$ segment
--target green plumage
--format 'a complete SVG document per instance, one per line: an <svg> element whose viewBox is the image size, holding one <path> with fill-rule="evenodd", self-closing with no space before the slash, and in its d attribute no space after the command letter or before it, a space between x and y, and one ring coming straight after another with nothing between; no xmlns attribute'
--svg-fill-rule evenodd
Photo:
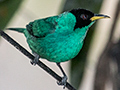
<svg viewBox="0 0 120 90"><path fill-rule="evenodd" d="M57 16L50 17L42 19L39 19L29 23L26 27L27 28L7 28L10 30L17 31L24 34L26 36L27 42L30 48L35 56L34 60L30 63L36 65L40 57L41 58L47 59L47 60L52 62L56 62L58 67L59 67L63 74L62 80L59 83L58 81L58 85L64 85L64 89L65 88L67 80L67 77L65 73L60 65L60 62L64 62L69 60L73 58L78 54L81 49L83 45L84 39L86 35L89 28L90 27L93 25L96 20L104 18L110 18L109 16L100 14L95 14L87 10L83 9L73 9L73 10L66 12L63 13Z"/></svg>
<svg viewBox="0 0 120 90"><path fill-rule="evenodd" d="M26 29L14 29L10 28L10 29L15 30L21 32L20 30L23 30L23 34L24 33L27 39L27 42L32 51L33 52L37 53L42 58L44 58L48 60L48 61L55 62L64 62L69 60L75 57L79 52L83 45L83 41L86 35L86 33L88 29L93 23L93 22L89 25L80 29L81 28L77 28L75 31L74 28L76 22L76 18L73 14L68 12L64 12L64 13L59 15L59 16L48 17L48 18L36 20L32 22L29 23L26 27Z"/></svg>

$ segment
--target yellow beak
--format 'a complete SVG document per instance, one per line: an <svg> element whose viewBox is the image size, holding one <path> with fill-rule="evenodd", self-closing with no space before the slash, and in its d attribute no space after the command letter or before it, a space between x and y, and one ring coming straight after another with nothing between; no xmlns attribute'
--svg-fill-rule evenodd
<svg viewBox="0 0 120 90"><path fill-rule="evenodd" d="M109 16L100 14L96 14L91 18L89 19L92 21L94 21L100 19L107 18L111 18Z"/></svg>

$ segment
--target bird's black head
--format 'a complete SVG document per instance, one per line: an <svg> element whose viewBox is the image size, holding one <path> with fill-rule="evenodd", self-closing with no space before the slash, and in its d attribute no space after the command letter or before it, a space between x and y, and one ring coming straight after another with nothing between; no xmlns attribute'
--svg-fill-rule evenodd
<svg viewBox="0 0 120 90"><path fill-rule="evenodd" d="M74 9L70 11L74 16L75 14L76 20L76 24L74 28L74 29L79 28L81 28L87 26L92 22L96 20L106 18L111 18L109 16L101 14L95 14L88 10L84 9Z"/></svg>
<svg viewBox="0 0 120 90"><path fill-rule="evenodd" d="M90 11L85 9L74 9L70 11L73 15L75 15L77 21L75 26L74 29L79 28L85 27L85 26L89 25L92 21L89 19L92 18L94 15L95 14Z"/></svg>

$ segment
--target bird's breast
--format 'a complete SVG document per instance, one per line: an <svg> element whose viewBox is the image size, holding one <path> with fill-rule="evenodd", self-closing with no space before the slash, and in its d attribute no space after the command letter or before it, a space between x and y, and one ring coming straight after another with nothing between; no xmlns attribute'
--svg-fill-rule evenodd
<svg viewBox="0 0 120 90"><path fill-rule="evenodd" d="M40 55L43 58L47 59L48 61L55 62L64 62L69 60L75 57L79 52L82 47L83 43L84 42L80 41L81 40L73 35L50 35L52 36L48 36L42 39L32 40L28 40L29 45L32 50L33 51Z"/></svg>

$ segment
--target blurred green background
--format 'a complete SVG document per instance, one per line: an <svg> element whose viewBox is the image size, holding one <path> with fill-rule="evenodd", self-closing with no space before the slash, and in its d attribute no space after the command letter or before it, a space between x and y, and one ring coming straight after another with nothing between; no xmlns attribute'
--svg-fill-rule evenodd
<svg viewBox="0 0 120 90"><path fill-rule="evenodd" d="M26 24L33 20L46 17L60 14L61 12L70 10L74 8L85 8L90 10L93 12L98 13L102 13L110 16L112 18L108 20L101 20L91 27L85 39L84 45L82 49L78 55L72 60L68 62L63 63L62 65L66 72L69 77L69 80L72 85L78 90L119 90L120 88L119 84L120 82L118 78L119 78L119 65L120 55L117 53L120 53L120 1L118 0L49 0L51 1L45 0L0 0L0 28L3 29L6 27L25 27ZM9 44L3 40L1 37L0 44L0 58L1 56L0 65L0 90L10 90L8 89L15 90L34 90L32 89L39 90L49 90L60 90L63 88L58 86L57 87L56 81L43 71L38 68L33 68L28 62L24 56ZM14 32L7 31L7 33L11 35L14 39L24 46L26 49L30 51L26 43L24 36ZM45 63L58 73L61 75L58 68L52 63L45 61L47 60L41 60Z"/></svg>

